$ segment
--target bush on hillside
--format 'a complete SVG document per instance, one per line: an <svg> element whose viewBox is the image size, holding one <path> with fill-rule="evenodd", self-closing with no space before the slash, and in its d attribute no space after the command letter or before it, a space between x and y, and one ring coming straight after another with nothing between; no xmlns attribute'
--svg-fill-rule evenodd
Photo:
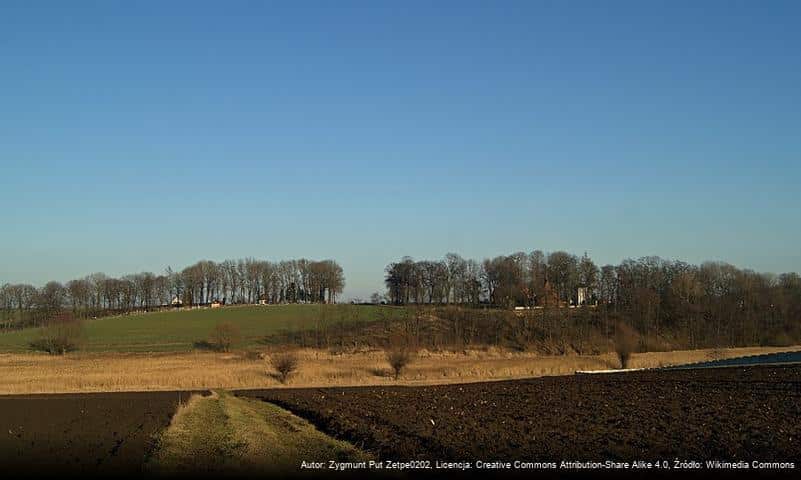
<svg viewBox="0 0 801 480"><path fill-rule="evenodd" d="M78 350L84 338L84 327L82 321L74 318L68 314L62 314L49 321L41 330L39 338L30 343L30 347L35 350L47 352L52 355L63 355L72 351Z"/></svg>
<svg viewBox="0 0 801 480"><path fill-rule="evenodd" d="M223 322L217 324L212 331L210 341L214 348L219 351L226 352L230 351L231 347L240 339L240 333L238 327L230 322Z"/></svg>

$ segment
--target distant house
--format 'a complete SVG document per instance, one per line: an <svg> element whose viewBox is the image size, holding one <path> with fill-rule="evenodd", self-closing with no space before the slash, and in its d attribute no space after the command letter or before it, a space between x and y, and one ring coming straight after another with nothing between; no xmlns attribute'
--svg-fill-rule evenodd
<svg viewBox="0 0 801 480"><path fill-rule="evenodd" d="M589 289L586 287L578 287L577 292L577 305L583 305L589 302L590 298L589 297Z"/></svg>
<svg viewBox="0 0 801 480"><path fill-rule="evenodd" d="M175 296L170 303L170 305L177 308L182 306L183 304L182 300L177 296Z"/></svg>
<svg viewBox="0 0 801 480"><path fill-rule="evenodd" d="M219 301L220 300L215 300L210 304L211 308L219 308L224 304Z"/></svg>
<svg viewBox="0 0 801 480"><path fill-rule="evenodd" d="M576 305L578 306L587 305L585 306L596 307L598 304L598 299L594 296L589 287L578 287L577 292L576 298L577 302Z"/></svg>

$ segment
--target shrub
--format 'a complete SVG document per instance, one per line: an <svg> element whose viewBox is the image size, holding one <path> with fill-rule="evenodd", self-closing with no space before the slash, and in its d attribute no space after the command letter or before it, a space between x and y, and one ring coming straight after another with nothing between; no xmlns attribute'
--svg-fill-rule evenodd
<svg viewBox="0 0 801 480"><path fill-rule="evenodd" d="M413 356L411 352L407 349L403 348L404 349L394 349L387 352L387 360L394 374L394 379L397 380L406 366L412 362Z"/></svg>
<svg viewBox="0 0 801 480"><path fill-rule="evenodd" d="M625 369L628 368L631 355L635 350L637 343L637 335L631 328L623 324L619 324L616 330L614 345L616 354L620 362L621 368Z"/></svg>
<svg viewBox="0 0 801 480"><path fill-rule="evenodd" d="M284 352L271 355L270 360L272 367L276 370L278 379L282 384L286 382L288 378L297 368L299 361L297 355L291 352Z"/></svg>
<svg viewBox="0 0 801 480"><path fill-rule="evenodd" d="M74 319L68 315L64 315L54 319L42 328L39 338L29 344L33 349L46 352L52 355L63 355L69 352L77 350L84 337L84 329L83 324L80 320Z"/></svg>
<svg viewBox="0 0 801 480"><path fill-rule="evenodd" d="M223 322L216 325L212 331L210 342L217 350L224 352L230 351L232 345L238 341L240 337L239 330L237 326L229 322Z"/></svg>

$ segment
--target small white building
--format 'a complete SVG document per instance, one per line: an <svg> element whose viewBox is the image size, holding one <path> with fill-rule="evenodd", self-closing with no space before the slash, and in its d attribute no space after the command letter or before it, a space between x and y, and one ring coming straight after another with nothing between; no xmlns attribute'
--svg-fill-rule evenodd
<svg viewBox="0 0 801 480"><path fill-rule="evenodd" d="M589 289L586 287L578 287L577 292L577 305L583 305L589 303L590 300L589 295Z"/></svg>

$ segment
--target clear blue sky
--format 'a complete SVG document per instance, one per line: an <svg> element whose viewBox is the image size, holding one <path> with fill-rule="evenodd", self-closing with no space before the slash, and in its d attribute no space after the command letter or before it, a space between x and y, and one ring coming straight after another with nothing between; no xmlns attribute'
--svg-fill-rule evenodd
<svg viewBox="0 0 801 480"><path fill-rule="evenodd" d="M472 259L532 249L586 251L600 264L651 254L690 261L723 260L760 271L801 271L801 2L756 1L622 2L275 2L3 1L0 13L0 282L66 280L100 270L112 275L183 267L201 258L334 258L343 265L348 283L345 296L366 296L382 287L383 266L399 257L438 258L452 250Z"/></svg>

